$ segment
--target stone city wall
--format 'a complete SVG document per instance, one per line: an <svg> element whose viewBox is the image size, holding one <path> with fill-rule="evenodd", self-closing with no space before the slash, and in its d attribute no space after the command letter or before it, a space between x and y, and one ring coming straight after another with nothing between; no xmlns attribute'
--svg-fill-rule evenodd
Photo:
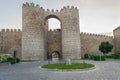
<svg viewBox="0 0 120 80"><path fill-rule="evenodd" d="M111 36L107 36L95 34L87 33L80 33L81 42L81 46L82 48L81 49L82 53L82 57L85 53L90 54L101 54L101 52L99 50L99 46L101 43L101 42L105 41L109 41L110 43L114 45L113 37ZM114 52L114 48L112 52L113 53Z"/></svg>
<svg viewBox="0 0 120 80"><path fill-rule="evenodd" d="M116 47L115 51L120 51L120 42L119 44L120 38L120 30L119 26L118 28L114 30L114 34L115 40L113 37L100 35L94 34L84 33L80 33L79 24L79 11L76 7L70 6L64 7L60 10L50 10L48 9L46 10L39 6L38 4L36 5L33 3L24 3L22 7L22 32L19 30L12 30L6 29L8 30L2 29L0 32L0 48L1 52L12 53L14 52L12 51L17 51L19 57L24 60L42 60L47 58L47 55L51 54L54 51L60 51L58 52L62 53L62 58L64 59L68 58L75 59L79 59L81 58L81 54L82 52L82 57L85 53L92 54L98 54L102 53L98 50L100 44L104 41L108 41ZM48 19L50 18L55 18L59 20L61 24L61 30L49 31L48 30ZM114 53L114 48L113 51Z"/></svg>
<svg viewBox="0 0 120 80"><path fill-rule="evenodd" d="M62 55L62 53L61 49L62 51L61 46L62 46L61 43L61 30L59 29L57 29L53 31L52 30L48 31L48 38L47 36L48 40L47 38L47 46L48 44L47 48L48 47L47 51L49 52L47 52L49 56L50 55L51 57L52 53L52 52L57 51Z"/></svg>
<svg viewBox="0 0 120 80"><path fill-rule="evenodd" d="M80 42L79 29L79 11L76 7L70 6L72 7L66 6L68 7L63 7L59 12L58 10L54 11L53 9L49 10L49 9L46 10L41 7L38 6L40 5L36 5L33 3L24 3L22 9L22 30L23 28L22 37L22 59L30 59L32 60L37 59L35 60L45 59L47 54L47 35L46 30L48 29L47 26L46 21L50 18L57 18L61 23L61 34L62 44L61 42L62 48L63 57L64 59L68 58L75 59L79 59L81 56Z"/></svg>
<svg viewBox="0 0 120 80"><path fill-rule="evenodd" d="M114 30L114 38L115 48L115 52L120 52L120 26L115 29Z"/></svg>
<svg viewBox="0 0 120 80"><path fill-rule="evenodd" d="M21 58L21 45L22 33L20 29L2 29L0 32L0 52L7 53L11 53L12 55L15 50L17 53L17 57L20 58Z"/></svg>

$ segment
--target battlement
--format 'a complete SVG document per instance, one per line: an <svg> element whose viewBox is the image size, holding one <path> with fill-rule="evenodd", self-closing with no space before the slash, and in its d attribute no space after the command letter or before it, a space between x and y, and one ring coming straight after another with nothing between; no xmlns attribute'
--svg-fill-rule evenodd
<svg viewBox="0 0 120 80"><path fill-rule="evenodd" d="M67 10L74 10L72 11L77 10L78 11L77 7L71 6L64 6L63 9L62 7L60 11Z"/></svg>
<svg viewBox="0 0 120 80"><path fill-rule="evenodd" d="M113 36L109 36L105 35L95 34L91 33L81 32L80 35L84 35L91 36L101 37L108 38L113 38Z"/></svg>
<svg viewBox="0 0 120 80"><path fill-rule="evenodd" d="M47 9L44 11L49 12L59 12L59 10L57 8L56 10L52 9Z"/></svg>
<svg viewBox="0 0 120 80"><path fill-rule="evenodd" d="M61 10L68 9L73 9L78 10L77 7L71 6L67 5L69 6L63 6L65 7L61 8Z"/></svg>
<svg viewBox="0 0 120 80"><path fill-rule="evenodd" d="M0 32L22 32L22 30L18 29L1 29Z"/></svg>
<svg viewBox="0 0 120 80"><path fill-rule="evenodd" d="M28 7L32 8L30 7L34 8L38 8L40 10L50 13L60 13L58 12L65 11L69 11L69 10L74 12L75 10L78 11L77 7L71 6L64 6L64 7L60 9L60 11L57 9L56 10L52 9L46 9L46 10L42 8L44 7L40 7L39 4L36 4L36 6L33 2L29 3L27 2L23 4L23 9L25 7L29 8Z"/></svg>
<svg viewBox="0 0 120 80"><path fill-rule="evenodd" d="M39 4L36 4L36 6L33 2L29 3L27 1L24 5L24 2L22 7L30 7L39 8L39 9L44 11L46 10L42 8L44 7L40 7Z"/></svg>
<svg viewBox="0 0 120 80"><path fill-rule="evenodd" d="M49 32L61 32L61 29L53 29L55 30L50 29Z"/></svg>

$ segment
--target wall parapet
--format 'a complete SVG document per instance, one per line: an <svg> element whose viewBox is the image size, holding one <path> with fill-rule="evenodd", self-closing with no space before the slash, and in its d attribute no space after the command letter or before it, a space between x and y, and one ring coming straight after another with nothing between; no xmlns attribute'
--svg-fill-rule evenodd
<svg viewBox="0 0 120 80"><path fill-rule="evenodd" d="M70 10L68 9L78 10L77 7L71 6L67 5L69 6L63 6L65 7L61 8L61 12L63 10L67 10L65 9Z"/></svg>
<svg viewBox="0 0 120 80"><path fill-rule="evenodd" d="M50 29L49 32L61 32L61 29L53 29L55 30Z"/></svg>
<svg viewBox="0 0 120 80"><path fill-rule="evenodd" d="M22 32L22 30L20 29L1 29L0 32Z"/></svg>
<svg viewBox="0 0 120 80"><path fill-rule="evenodd" d="M26 2L25 4L24 2L22 7L30 7L39 8L39 9L44 11L46 10L42 8L44 7L40 7L39 4L36 4L36 5L32 2L30 3Z"/></svg>
<svg viewBox="0 0 120 80"><path fill-rule="evenodd" d="M103 38L101 37L109 38L113 38L113 36L104 35L91 33L81 32L80 35L84 35L93 36L100 37Z"/></svg>

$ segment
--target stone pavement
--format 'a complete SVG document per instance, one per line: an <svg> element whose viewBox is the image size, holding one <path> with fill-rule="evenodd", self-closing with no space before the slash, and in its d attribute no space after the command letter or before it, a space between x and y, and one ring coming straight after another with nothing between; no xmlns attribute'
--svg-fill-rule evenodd
<svg viewBox="0 0 120 80"><path fill-rule="evenodd" d="M0 66L0 80L120 80L120 61L100 61L102 62L94 61L85 61L88 63L93 63L96 67L95 69L87 71L50 71L44 70L39 68L39 66L48 63L45 61L38 61L40 62L36 61L38 62L23 62L18 64L6 66ZM80 62L82 61L77 61Z"/></svg>

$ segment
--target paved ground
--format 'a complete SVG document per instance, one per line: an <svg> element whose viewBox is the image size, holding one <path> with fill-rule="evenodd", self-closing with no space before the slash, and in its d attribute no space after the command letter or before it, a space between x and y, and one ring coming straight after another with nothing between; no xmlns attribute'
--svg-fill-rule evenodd
<svg viewBox="0 0 120 80"><path fill-rule="evenodd" d="M98 62L90 61L86 61L87 63L91 63L95 64L96 68L97 69L86 71L47 71L39 68L39 66L44 64L48 62L45 61L41 61L37 62L25 62L13 65L7 66L0 66L0 80L120 80L120 61L108 61ZM79 60L78 62L80 62Z"/></svg>

